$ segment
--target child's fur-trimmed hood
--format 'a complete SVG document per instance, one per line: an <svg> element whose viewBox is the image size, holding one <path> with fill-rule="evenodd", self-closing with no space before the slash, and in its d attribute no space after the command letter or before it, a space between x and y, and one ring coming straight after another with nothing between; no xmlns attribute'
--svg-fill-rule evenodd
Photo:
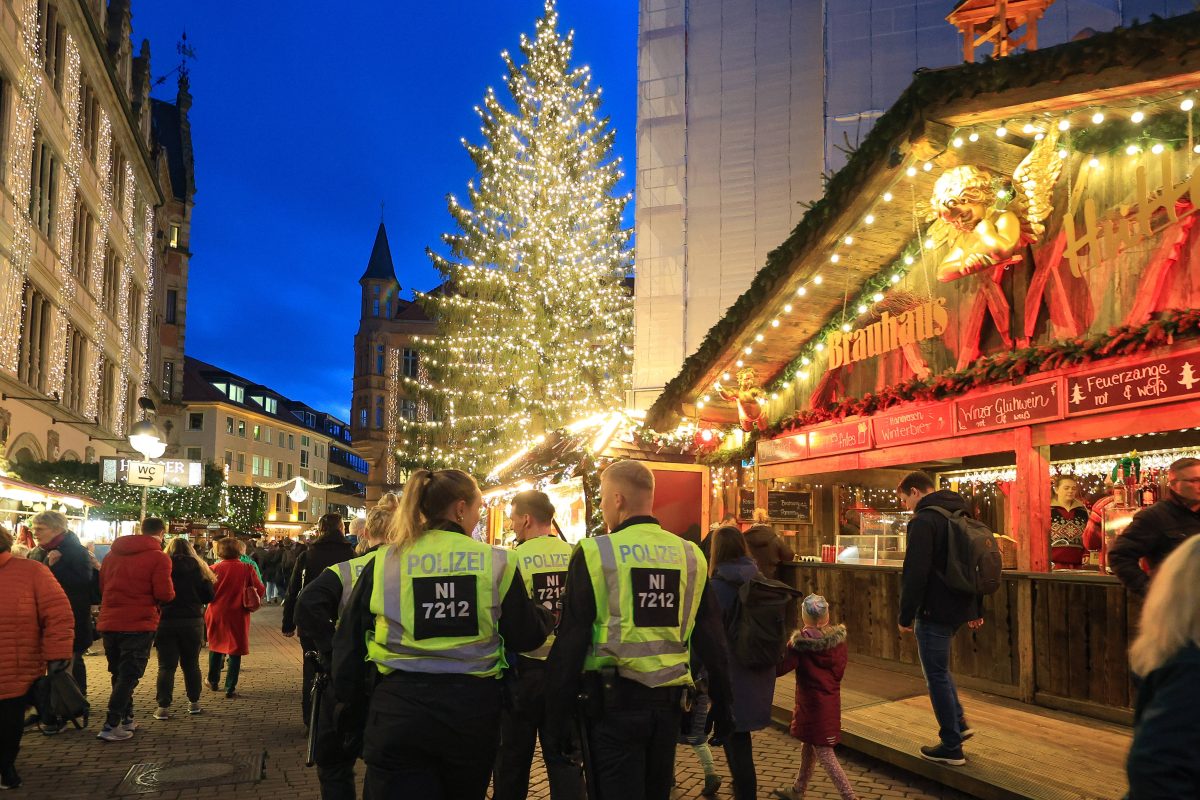
<svg viewBox="0 0 1200 800"><path fill-rule="evenodd" d="M847 638L847 631L845 625L839 624L829 626L824 629L820 638L807 638L802 635L802 630L796 630L789 639L788 646L797 652L814 651L823 651L831 649L845 642Z"/></svg>

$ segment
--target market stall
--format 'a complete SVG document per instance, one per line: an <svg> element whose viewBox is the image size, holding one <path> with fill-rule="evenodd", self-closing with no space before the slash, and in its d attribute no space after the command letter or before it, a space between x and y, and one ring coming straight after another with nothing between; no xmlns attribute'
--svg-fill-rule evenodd
<svg viewBox="0 0 1200 800"><path fill-rule="evenodd" d="M989 624L955 646L955 676L998 693L1102 716L1128 717L1132 697L1124 658L1139 606L1103 568L1104 551L1139 506L1164 492L1160 479L1170 461L1200 452L1200 237L1194 228L1200 203L1199 70L1200 18L1194 15L1100 35L1043 51L921 74L828 184L826 191L649 411L648 424L666 430L680 418L742 429L751 443L710 458L737 484L739 505L771 509L773 497L799 492L809 513L800 518L769 514L807 561L789 568L798 588L825 592L855 630L858 657L915 670L915 648L894 629L906 518L893 493L904 473L918 468L965 495L973 513L1002 535L1012 572L989 602ZM1098 529L1084 536L1092 514Z"/></svg>
<svg viewBox="0 0 1200 800"><path fill-rule="evenodd" d="M50 489L0 474L0 523L16 535L30 517L45 510L56 510L66 515L72 529L80 532L81 538L92 541L96 536L84 537L84 530L95 534L96 520L89 524L88 511L98 503L93 499Z"/></svg>
<svg viewBox="0 0 1200 800"><path fill-rule="evenodd" d="M654 513L664 528L697 542L709 522L709 469L694 462L692 433L678 433L666 437L643 434L640 414L619 411L594 415L550 433L530 447L513 454L493 470L483 494L487 511L480 536L495 544L510 544L504 520L508 503L518 492L535 489L546 492L556 509L555 519L565 539L572 544L602 528L599 513L599 475L605 466L615 460L627 458L644 462L656 476Z"/></svg>

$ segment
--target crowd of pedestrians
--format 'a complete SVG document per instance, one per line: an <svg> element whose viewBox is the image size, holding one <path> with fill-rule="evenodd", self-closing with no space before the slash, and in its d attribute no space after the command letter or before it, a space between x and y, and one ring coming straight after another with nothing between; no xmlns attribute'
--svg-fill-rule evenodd
<svg viewBox="0 0 1200 800"><path fill-rule="evenodd" d="M250 616L268 597L282 601L282 633L303 647L302 710L323 799L357 798L355 763L366 762L363 798L481 798L492 783L495 800L526 798L538 740L554 800L580 800L585 796L664 800L671 794L677 744L691 745L705 774L703 794L712 797L723 783L710 748L723 747L734 800L759 797L751 733L769 725L776 677L792 673L796 690L790 733L801 743L795 780L772 794L783 800L803 798L819 763L843 800L857 797L833 750L841 738L840 685L848 665L848 633L825 598L811 593L799 602L800 626L787 636L782 608L760 598L796 594L776 580L778 565L793 557L764 517L743 533L731 519L711 530L701 546L663 529L653 515L654 474L640 462L618 460L600 475L600 509L608 534L568 545L554 523L554 506L543 492L525 491L512 498L507 522L518 543L509 551L471 537L480 519L483 495L470 475L455 470L415 471L401 496L385 495L347 539L339 516L322 516L314 542L258 545L228 536L196 548L183 536L164 543L166 525L148 517L98 563L55 511L40 512L28 521L38 547L18 558L11 534L0 528L0 789L20 787L16 761L36 682L53 675L88 689L82 656L93 642L92 606L112 685L98 739L125 742L139 729L132 698L154 648L158 652L155 719L171 719L177 670L182 672L189 716L201 713L202 685L236 700L242 657L249 654ZM1128 757L1129 799L1200 796L1200 690L1200 461L1185 459L1170 466L1167 496L1134 517L1132 537L1112 549L1114 568L1132 592L1147 595L1130 663L1139 680L1133 744ZM984 596L956 588L946 576L957 518L968 509L963 497L915 471L899 482L897 499L914 514L909 523L897 622L901 635L913 633L938 729L938 743L920 749L923 758L953 766L966 763L963 745L973 735L948 665L956 632L984 625ZM41 733L54 736L74 721L39 709ZM1134 576L1127 566L1142 558L1151 568ZM201 651L208 645L208 678L201 682Z"/></svg>

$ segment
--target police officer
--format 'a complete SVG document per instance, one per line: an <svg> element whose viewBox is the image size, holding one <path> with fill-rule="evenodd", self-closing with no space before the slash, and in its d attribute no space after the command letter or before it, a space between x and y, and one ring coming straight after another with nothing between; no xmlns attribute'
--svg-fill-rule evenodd
<svg viewBox="0 0 1200 800"><path fill-rule="evenodd" d="M692 683L689 665L689 642L708 671L715 733L719 739L732 730L731 695L723 627L718 604L706 582L707 565L697 546L663 529L653 516L654 474L638 461L617 461L602 472L600 505L609 534L581 541L570 562L561 620L547 666L547 729L544 736L549 758L562 758L568 749L570 717L582 688L587 698L583 713L585 765L590 771L588 780L601 800L666 800L670 796L683 690Z"/></svg>
<svg viewBox="0 0 1200 800"><path fill-rule="evenodd" d="M295 622L320 655L319 667L324 671L331 662L336 624L348 603L355 582L372 561L376 550L385 542L392 516L399 504L396 494L386 493L367 515L362 533L367 549L363 555L330 566L317 577L308 583L298 596L295 611ZM320 708L317 722L315 759L322 800L355 800L354 764L357 759L357 752L348 751L334 724L335 701L331 686L327 686Z"/></svg>
<svg viewBox="0 0 1200 800"><path fill-rule="evenodd" d="M527 797L535 740L543 724L545 713L545 662L554 639L552 633L541 647L517 657L514 665L516 673L512 702L502 715L500 748L493 776L493 800L523 800ZM531 490L517 494L511 501L509 521L519 543L515 550L517 564L531 598L553 612L558 618L572 547L556 534L553 522L554 508L547 494ZM546 764L552 800L574 800L583 796L582 774L578 767L561 760L550 759Z"/></svg>
<svg viewBox="0 0 1200 800"><path fill-rule="evenodd" d="M460 470L416 470L409 479L389 530L389 545L377 550L370 566L358 579L334 639L333 684L339 704L353 704L373 680L363 741L363 759L367 764L366 791L373 800L408 798L483 800L498 747L501 702L500 675L505 668L504 643L521 652L540 647L554 624L551 613L530 600L512 552L477 542L467 534L478 524L483 500L473 478Z"/></svg>

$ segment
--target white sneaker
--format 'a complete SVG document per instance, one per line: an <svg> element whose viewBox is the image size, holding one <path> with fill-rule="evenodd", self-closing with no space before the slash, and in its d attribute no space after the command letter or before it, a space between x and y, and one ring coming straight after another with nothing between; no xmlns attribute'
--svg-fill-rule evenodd
<svg viewBox="0 0 1200 800"><path fill-rule="evenodd" d="M97 735L98 739L108 742L124 741L133 738L133 730L128 730L121 726L112 727L106 724L103 728Z"/></svg>
<svg viewBox="0 0 1200 800"><path fill-rule="evenodd" d="M202 709L199 702L189 703L188 711L189 715L197 715L202 713Z"/></svg>
<svg viewBox="0 0 1200 800"><path fill-rule="evenodd" d="M164 721L170 719L169 708L159 706L153 714L154 719Z"/></svg>
<svg viewBox="0 0 1200 800"><path fill-rule="evenodd" d="M134 718L130 717L125 719L121 722L120 727L132 734L139 727L137 722Z"/></svg>

